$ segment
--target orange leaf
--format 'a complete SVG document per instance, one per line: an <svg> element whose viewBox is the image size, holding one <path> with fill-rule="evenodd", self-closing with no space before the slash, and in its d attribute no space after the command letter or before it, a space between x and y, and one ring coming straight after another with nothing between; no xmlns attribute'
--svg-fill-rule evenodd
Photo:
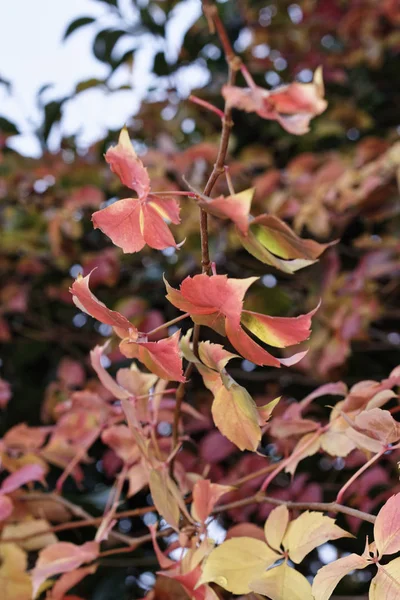
<svg viewBox="0 0 400 600"><path fill-rule="evenodd" d="M207 479L199 479L195 484L193 490L193 501L191 509L191 512L194 519L199 522L205 522L207 518L212 512L215 505L222 496L234 489L232 486L228 486L216 484Z"/></svg>

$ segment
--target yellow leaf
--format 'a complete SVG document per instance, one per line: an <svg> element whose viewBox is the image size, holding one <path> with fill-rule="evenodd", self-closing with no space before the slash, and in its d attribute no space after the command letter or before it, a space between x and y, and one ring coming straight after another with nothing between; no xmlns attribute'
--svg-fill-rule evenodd
<svg viewBox="0 0 400 600"><path fill-rule="evenodd" d="M366 559L356 554L351 554L335 561L334 561L320 569L314 579L312 587L312 592L315 600L328 600L331 596L334 590L342 578L353 570L365 568L368 564Z"/></svg>
<svg viewBox="0 0 400 600"><path fill-rule="evenodd" d="M385 565L378 565L378 572L371 582L369 594L369 600L398 600L400 596L400 558L398 558Z"/></svg>
<svg viewBox="0 0 400 600"><path fill-rule="evenodd" d="M176 529L179 527L180 511L178 503L176 499L172 493L168 484L168 472L153 469L150 471L149 482L149 486L151 495L158 512L163 516L167 523Z"/></svg>
<svg viewBox="0 0 400 600"><path fill-rule="evenodd" d="M0 582L1 596L2 600L31 600L32 596L32 586L30 578L26 572L27 564L27 558L25 552L14 543L0 544L0 559L1 563L0 570Z"/></svg>
<svg viewBox="0 0 400 600"><path fill-rule="evenodd" d="M285 533L289 522L289 511L285 505L281 505L272 510L265 523L264 527L264 531L267 542L273 549L279 551Z"/></svg>
<svg viewBox="0 0 400 600"><path fill-rule="evenodd" d="M246 389L231 380L229 390L225 385L217 391L212 407L212 413L215 425L217 426L221 433L237 446L241 450L247 449L252 451L256 450L261 439L261 431L258 421L258 414L256 404Z"/></svg>
<svg viewBox="0 0 400 600"><path fill-rule="evenodd" d="M49 523L44 519L37 519L24 521L18 523L6 524L3 529L1 536L2 541L5 541L10 538L22 538L20 542L16 543L25 550L30 551L39 550L58 541L57 537L52 532L46 533L41 535L41 532L48 530L50 527ZM32 537L25 538L31 535Z"/></svg>
<svg viewBox="0 0 400 600"><path fill-rule="evenodd" d="M283 540L283 545L285 549L289 551L289 555L292 561L299 564L309 552L329 540L334 540L343 537L354 537L342 529L335 524L335 520L320 513L307 511L290 523Z"/></svg>
<svg viewBox="0 0 400 600"><path fill-rule="evenodd" d="M262 541L246 537L240 537L227 540L211 552L203 567L202 575L196 587L204 583L214 582L229 591L235 594L244 594L250 592L249 584L254 580L259 578L267 568L273 564L280 556L272 550Z"/></svg>
<svg viewBox="0 0 400 600"><path fill-rule="evenodd" d="M294 569L289 567L286 563L282 563L280 566L272 568L265 573L257 580L251 582L250 586L251 590L257 593L265 595L272 600L313 600L310 584L305 577Z"/></svg>

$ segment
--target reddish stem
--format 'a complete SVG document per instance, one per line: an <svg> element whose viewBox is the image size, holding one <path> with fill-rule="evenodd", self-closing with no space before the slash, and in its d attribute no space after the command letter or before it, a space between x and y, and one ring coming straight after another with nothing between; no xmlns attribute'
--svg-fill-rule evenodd
<svg viewBox="0 0 400 600"><path fill-rule="evenodd" d="M190 95L188 100L216 114L222 119L224 118L224 112L210 103L194 95Z"/></svg>
<svg viewBox="0 0 400 600"><path fill-rule="evenodd" d="M348 488L356 481L361 474L365 471L381 457L388 450L384 447L381 451L376 454L370 459L355 473L353 475L344 485L339 491L336 499L336 503L341 504L345 493Z"/></svg>

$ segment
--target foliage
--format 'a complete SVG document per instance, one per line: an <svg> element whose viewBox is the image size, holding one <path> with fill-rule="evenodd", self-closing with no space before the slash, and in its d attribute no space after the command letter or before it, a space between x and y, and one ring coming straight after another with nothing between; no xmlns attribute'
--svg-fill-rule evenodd
<svg viewBox="0 0 400 600"><path fill-rule="evenodd" d="M96 57L110 66L110 79L135 50L116 58L117 40L134 36L138 47L155 35L154 75L163 102L148 100L130 126L79 155L72 140L64 140L59 154L45 153L39 161L23 158L8 148L8 136L16 133L11 124L2 125L0 176L2 234L1 238L0 339L5 350L0 383L0 405L4 413L0 451L4 476L0 485L0 575L6 600L138 597L214 600L236 594L248 598L328 600L341 583L352 595L368 590L371 600L395 599L399 590L399 487L397 471L400 425L397 420L400 371L393 349L398 345L399 255L398 180L400 150L393 127L392 94L382 94L382 81L391 68L398 41L396 8L390 1L370 4L324 2L262 6L257 2L241 3L239 18L229 2L217 7L204 1L204 17L195 21L175 61L167 57L168 22L185 10L186 2L135 4L135 21L127 27L118 1L101 0L120 25L97 33L93 48ZM166 83L201 56L212 78L201 96L176 106L177 95ZM272 90L265 89L263 72L268 74L282 72L288 83ZM47 104L40 133L44 149L53 121ZM65 38L95 21L86 15L68 26ZM323 549L333 549L335 558L324 565ZM113 555L126 555L128 567L113 562ZM185 120L195 119L193 131L183 135ZM61 118L65 97L55 107L56 120ZM224 528L225 541L218 539L216 524Z"/></svg>

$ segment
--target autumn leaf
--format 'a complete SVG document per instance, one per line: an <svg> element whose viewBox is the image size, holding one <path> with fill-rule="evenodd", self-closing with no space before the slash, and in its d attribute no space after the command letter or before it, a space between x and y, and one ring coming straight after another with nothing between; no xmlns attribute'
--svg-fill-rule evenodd
<svg viewBox="0 0 400 600"><path fill-rule="evenodd" d="M5 520L12 514L14 507L12 500L7 496L5 495L0 495L0 521L4 521Z"/></svg>
<svg viewBox="0 0 400 600"><path fill-rule="evenodd" d="M308 553L325 542L343 537L354 537L342 529L335 524L335 520L320 513L314 512L306 511L293 521L289 525L283 540L283 546L289 553L289 557L294 563L299 564Z"/></svg>
<svg viewBox="0 0 400 600"><path fill-rule="evenodd" d="M0 487L0 494L6 494L14 491L30 482L39 481L43 483L45 474L44 468L38 464L33 463L25 465L4 479Z"/></svg>
<svg viewBox="0 0 400 600"><path fill-rule="evenodd" d="M70 291L74 303L78 309L105 324L112 326L118 331L122 331L122 337L126 336L131 331L132 335L136 335L136 328L122 315L119 312L108 309L105 304L98 300L96 296L90 291L89 284L92 271L87 276L83 277L79 275L71 287Z"/></svg>
<svg viewBox="0 0 400 600"><path fill-rule="evenodd" d="M150 193L150 181L147 171L142 162L137 156L130 141L128 132L125 127L120 134L118 144L107 151L105 157L112 170L120 179L122 183L137 193L138 198L127 198L120 200L93 214L92 219L95 228L101 229L112 241L126 253L139 252L146 244L155 249L164 249L171 246L178 247L168 227L167 222L180 223L179 212L179 205L174 198L162 198Z"/></svg>
<svg viewBox="0 0 400 600"><path fill-rule="evenodd" d="M378 564L378 572L371 582L369 593L369 600L398 600L400 593L400 557L384 565Z"/></svg>
<svg viewBox="0 0 400 600"><path fill-rule="evenodd" d="M390 498L382 507L377 516L374 526L374 538L378 552L380 556L385 555L393 554L400 551L400 522L399 518L400 504L400 494L396 494Z"/></svg>
<svg viewBox="0 0 400 600"><path fill-rule="evenodd" d="M254 188L250 188L239 193L228 196L219 196L216 198L208 198L202 195L198 195L196 199L199 206L208 213L213 215L222 219L228 219L235 223L242 235L246 235L249 227L249 216L251 205L255 190Z"/></svg>
<svg viewBox="0 0 400 600"><path fill-rule="evenodd" d="M153 373L162 379L174 381L185 382L182 366L182 360L179 349L179 342L180 332L179 330L171 336L155 342L141 341L135 342L128 339L121 342L120 347L122 354L129 358L136 358L141 362Z"/></svg>
<svg viewBox="0 0 400 600"><path fill-rule="evenodd" d="M212 414L214 422L223 435L231 441L241 450L247 449L252 451L256 450L261 439L261 430L258 421L258 414L256 404L246 389L239 385L230 377L228 387L224 385L220 387L215 396L212 406Z"/></svg>
<svg viewBox="0 0 400 600"><path fill-rule="evenodd" d="M72 600L76 597L66 596L66 594L71 588L75 586L83 579L87 576L96 572L97 568L97 565L89 565L91 566L82 567L70 572L62 574L60 578L55 583L48 596L47 600Z"/></svg>
<svg viewBox="0 0 400 600"><path fill-rule="evenodd" d="M21 538L21 541L17 543L23 550L32 551L38 550L49 545L57 543L57 537L50 531L47 533L43 534L44 531L51 529L51 527L48 521L44 519L29 519L19 522L6 524L1 533L1 541L6 543L7 539L17 538Z"/></svg>
<svg viewBox="0 0 400 600"><path fill-rule="evenodd" d="M271 569L266 572L258 579L250 583L250 589L258 594L262 594L273 600L281 600L285 599L296 600L313 600L311 589L311 585L303 575L294 569L290 567L285 562L280 565Z"/></svg>
<svg viewBox="0 0 400 600"><path fill-rule="evenodd" d="M117 399L129 398L132 394L117 383L105 369L102 363L103 354L109 343L107 343L102 346L96 346L90 353L90 358L91 364L99 379L103 386Z"/></svg>
<svg viewBox="0 0 400 600"><path fill-rule="evenodd" d="M182 283L179 291L173 288L166 282L168 300L179 309L190 314L193 320L200 316L203 323L218 331L221 317L223 318L227 337L238 352L245 358L258 365L266 365L278 367L282 364L289 366L301 360L305 353L300 353L288 359L281 359L275 358L250 338L241 327L241 320L247 322L257 336L273 342L274 346L283 348L290 344L298 343L308 338L310 333L311 318L315 311L295 318L270 317L256 313L243 310L243 300L245 292L258 278L238 279L233 279L223 275L216 275L210 276L203 274L192 277L187 277ZM218 328L213 324L218 322Z"/></svg>
<svg viewBox="0 0 400 600"><path fill-rule="evenodd" d="M285 223L275 215L264 214L256 217L251 222L247 233L238 232L239 238L245 249L263 263L268 264L283 271L291 274L298 270L314 263L326 248L333 244L321 244L310 239L302 239Z"/></svg>
<svg viewBox="0 0 400 600"><path fill-rule="evenodd" d="M235 594L244 594L250 592L250 583L260 577L264 571L278 559L279 555L269 548L265 543L253 538L243 537L238 537L224 542L210 553L203 567L202 574L199 583L215 582L225 589Z"/></svg>
<svg viewBox="0 0 400 600"><path fill-rule="evenodd" d="M0 544L0 587L2 600L32 600L32 585L31 580L27 572L28 561L26 553L14 543L9 543L5 544Z"/></svg>
<svg viewBox="0 0 400 600"><path fill-rule="evenodd" d="M190 523L192 520L188 513L180 491L176 484L171 478L165 468L150 469L149 483L150 491L152 498L157 510L172 527L178 530L179 526L180 513L182 512Z"/></svg>
<svg viewBox="0 0 400 600"><path fill-rule="evenodd" d="M240 88L235 86L225 85L222 89L222 94L229 106L248 112L255 112L262 118L278 121L283 128L290 133L297 135L308 133L310 120L323 112L327 108L327 103L324 99L324 89L321 66L314 72L314 79L312 83L294 83L282 86L270 91L253 84L248 88Z"/></svg>
<svg viewBox="0 0 400 600"><path fill-rule="evenodd" d="M233 487L214 483L207 479L199 479L194 485L192 493L193 500L191 509L191 513L194 519L199 522L205 522L207 518L212 512L215 505L222 496L234 489Z"/></svg>
<svg viewBox="0 0 400 600"><path fill-rule="evenodd" d="M338 559L324 566L317 572L312 585L312 592L315 600L329 600L334 590L342 578L354 570L363 569L369 565L368 561L363 557L353 553Z"/></svg>
<svg viewBox="0 0 400 600"><path fill-rule="evenodd" d="M270 547L277 551L280 551L281 544L289 523L289 511L284 504L273 509L269 515L265 523L264 528L265 537Z"/></svg>
<svg viewBox="0 0 400 600"><path fill-rule="evenodd" d="M97 558L99 550L99 544L95 542L87 542L80 546L67 542L58 542L58 543L48 546L39 553L38 559L32 573L33 597L35 597L42 583L51 576L72 571L76 569L85 563L89 563Z"/></svg>
<svg viewBox="0 0 400 600"><path fill-rule="evenodd" d="M110 310L91 293L89 286L90 274L83 278L79 276L71 288L74 302L80 309L103 323L113 326L120 337L124 338L120 344L120 350L127 358L136 358L141 362L153 373L163 379L177 381L184 381L182 362L179 349L179 331L167 338L154 342L148 342L146 334L141 333L122 315L118 312ZM100 357L100 346L92 353L93 366L101 378L113 391L119 399L125 398L125 391L115 382L101 366Z"/></svg>

